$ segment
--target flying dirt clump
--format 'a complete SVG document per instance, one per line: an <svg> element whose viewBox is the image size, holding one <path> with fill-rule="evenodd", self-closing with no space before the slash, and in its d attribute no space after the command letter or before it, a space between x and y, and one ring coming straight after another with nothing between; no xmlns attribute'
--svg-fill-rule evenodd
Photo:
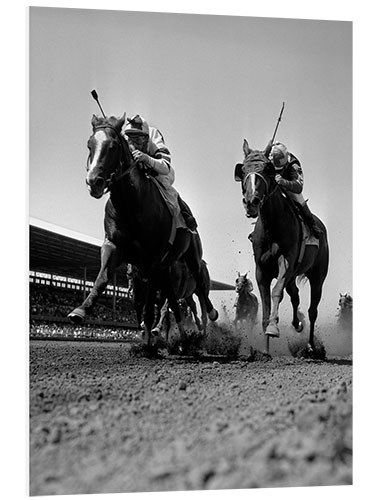
<svg viewBox="0 0 375 500"><path fill-rule="evenodd" d="M235 334L233 330L225 323L210 323L207 329L207 335L202 343L202 347L206 350L208 354L223 355L234 357L238 356L239 350L241 343L241 337Z"/></svg>

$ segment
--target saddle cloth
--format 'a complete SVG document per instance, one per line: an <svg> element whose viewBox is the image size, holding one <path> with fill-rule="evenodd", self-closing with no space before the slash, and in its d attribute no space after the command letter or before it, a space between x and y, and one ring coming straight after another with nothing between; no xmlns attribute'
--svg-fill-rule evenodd
<svg viewBox="0 0 375 500"><path fill-rule="evenodd" d="M183 228L188 229L184 219L181 213L178 202L178 192L171 186L168 190L159 182L156 177L150 176L150 180L156 185L169 211L172 216L172 224L170 234L168 241L169 245L173 245L175 239L176 233L178 228Z"/></svg>
<svg viewBox="0 0 375 500"><path fill-rule="evenodd" d="M300 222L302 227L302 239L300 251L298 260L298 264L301 263L305 250L305 249L307 245L311 245L319 247L319 241L311 232L309 228L300 218Z"/></svg>

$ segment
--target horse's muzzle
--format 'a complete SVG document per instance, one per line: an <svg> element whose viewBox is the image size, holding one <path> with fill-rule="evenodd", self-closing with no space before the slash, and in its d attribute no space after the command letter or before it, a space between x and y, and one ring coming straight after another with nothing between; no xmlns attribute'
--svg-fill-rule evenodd
<svg viewBox="0 0 375 500"><path fill-rule="evenodd" d="M259 202L258 204L254 204L249 202L247 202L245 206L246 214L246 216L250 218L254 218L258 217L258 212Z"/></svg>
<svg viewBox="0 0 375 500"><path fill-rule="evenodd" d="M106 185L106 180L101 177L96 177L93 179L87 178L86 181L87 184L89 189L90 195L97 199L101 198L103 196Z"/></svg>

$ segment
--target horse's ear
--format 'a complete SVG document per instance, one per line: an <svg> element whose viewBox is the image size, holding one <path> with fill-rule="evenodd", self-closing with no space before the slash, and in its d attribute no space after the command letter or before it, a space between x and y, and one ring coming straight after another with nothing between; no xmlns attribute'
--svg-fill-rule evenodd
<svg viewBox="0 0 375 500"><path fill-rule="evenodd" d="M247 279L247 271L244 276L245 279Z"/></svg>
<svg viewBox="0 0 375 500"><path fill-rule="evenodd" d="M268 160L272 147L272 138L268 143L264 151L264 154L267 158Z"/></svg>
<svg viewBox="0 0 375 500"><path fill-rule="evenodd" d="M235 181L238 181L236 182L242 181L243 177L243 171L242 169L243 165L242 163L238 163L237 165L236 163L234 174Z"/></svg>
<svg viewBox="0 0 375 500"><path fill-rule="evenodd" d="M118 123L116 125L116 129L118 129L121 133L121 130L125 122L126 116L126 112L124 112L122 116L118 119Z"/></svg>
<svg viewBox="0 0 375 500"><path fill-rule="evenodd" d="M99 119L97 116L98 115L93 114L91 122L92 127L95 128L95 127L98 123Z"/></svg>
<svg viewBox="0 0 375 500"><path fill-rule="evenodd" d="M243 146L243 150L245 157L249 155L252 151L249 145L247 140L245 139L244 138Z"/></svg>

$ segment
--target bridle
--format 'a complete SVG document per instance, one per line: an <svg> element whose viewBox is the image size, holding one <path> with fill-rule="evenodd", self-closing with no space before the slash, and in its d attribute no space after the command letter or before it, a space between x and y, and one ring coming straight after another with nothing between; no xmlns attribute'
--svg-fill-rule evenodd
<svg viewBox="0 0 375 500"><path fill-rule="evenodd" d="M106 185L104 190L104 194L108 193L113 185L115 183L125 176L129 170L130 167L126 168L126 157L125 144L124 146L125 139L117 129L113 125L109 124L104 124L93 127L93 136L99 129L112 129L115 133L119 142L120 149L121 153L119 162L115 170L110 174L109 178L105 179ZM87 159L87 163L86 170L89 171L90 153Z"/></svg>
<svg viewBox="0 0 375 500"><path fill-rule="evenodd" d="M263 200L267 195L268 197L269 187L269 183L267 179L264 175L260 173L255 171L250 171L252 172L247 173L243 180L242 184L243 186L243 192L246 192L246 186L251 174L255 174L254 175L259 177L264 183L266 187L265 193L263 194L262 199Z"/></svg>

